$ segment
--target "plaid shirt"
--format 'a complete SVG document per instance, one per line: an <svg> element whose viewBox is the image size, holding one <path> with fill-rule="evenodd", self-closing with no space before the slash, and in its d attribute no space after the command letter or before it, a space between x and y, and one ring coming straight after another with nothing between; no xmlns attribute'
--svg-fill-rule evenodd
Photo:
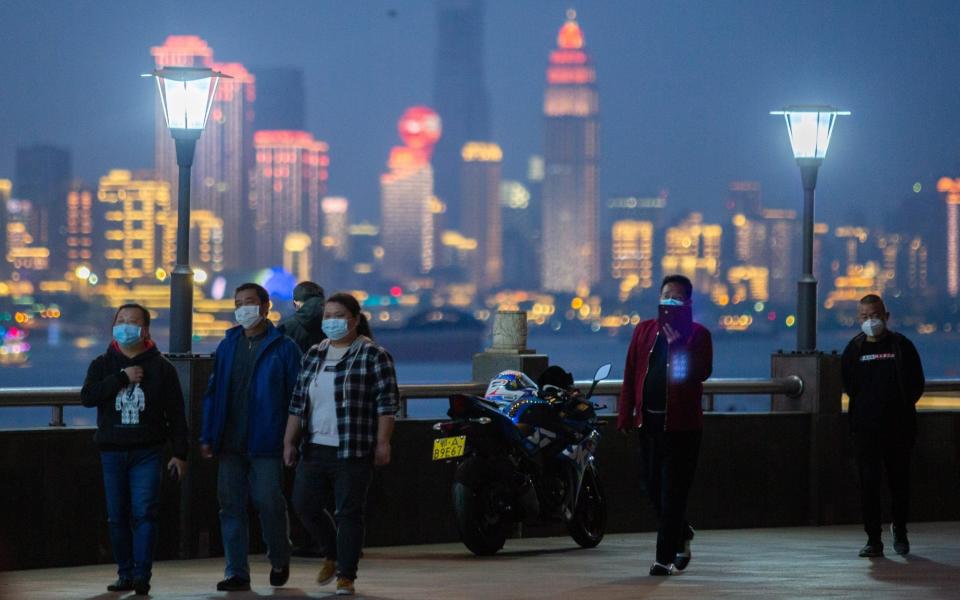
<svg viewBox="0 0 960 600"><path fill-rule="evenodd" d="M394 365L391 356L381 347L365 336L359 336L336 365L334 384L336 409L339 437L338 459L373 456L377 442L378 416L395 416L399 405L399 396ZM309 387L325 360L330 341L327 338L309 349L302 359L300 373L292 395L289 413L300 417L302 429L307 430L310 422L309 413L310 408Z"/></svg>

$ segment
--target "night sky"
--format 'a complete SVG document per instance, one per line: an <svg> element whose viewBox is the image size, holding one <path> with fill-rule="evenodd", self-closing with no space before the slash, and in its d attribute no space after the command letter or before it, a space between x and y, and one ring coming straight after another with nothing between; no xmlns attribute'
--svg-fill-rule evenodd
<svg viewBox="0 0 960 600"><path fill-rule="evenodd" d="M597 67L601 104L601 196L628 194L651 195L669 187L673 207L695 208L718 217L730 179L758 179L763 185L765 205L800 207L801 189L782 120L766 113L789 103L828 103L854 112L838 124L818 186L818 216L834 220L858 214L869 224L887 208L911 197L914 181L924 185L917 202L939 202L933 191L938 176L960 176L960 65L960 3L953 1L655 1L488 0L486 8L486 73L495 141L505 148L505 177L521 178L528 155L540 152L545 62L568 7L574 6ZM323 1L85 1L2 0L0 10L0 177L13 177L15 147L44 141L72 150L75 175L93 183L110 168L153 168L154 84L138 76L154 67L149 49L170 34L199 34L213 47L215 60L257 66L297 66L305 71L309 130L331 145L331 193L349 196L356 217L376 218L379 210L378 175L383 171L390 147L398 143L395 122L408 105L432 103L436 16L434 2L406 0Z"/></svg>

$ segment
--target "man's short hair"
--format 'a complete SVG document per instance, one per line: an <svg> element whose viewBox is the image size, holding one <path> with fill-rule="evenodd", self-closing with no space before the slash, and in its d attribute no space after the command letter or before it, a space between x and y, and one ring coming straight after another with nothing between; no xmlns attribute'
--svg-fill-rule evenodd
<svg viewBox="0 0 960 600"><path fill-rule="evenodd" d="M143 316L144 326L149 328L151 317L149 310L139 303L127 303L118 307L113 320L114 324L121 311L131 308L140 310Z"/></svg>
<svg viewBox="0 0 960 600"><path fill-rule="evenodd" d="M251 289L255 291L261 304L268 303L270 302L269 294L263 286L252 282L248 282L242 284L235 289L234 297L242 291Z"/></svg>
<svg viewBox="0 0 960 600"><path fill-rule="evenodd" d="M859 304L878 304L883 307L884 312L886 312L885 304L883 300L879 295L875 294L868 294L860 299Z"/></svg>
<svg viewBox="0 0 960 600"><path fill-rule="evenodd" d="M662 292L663 288L672 283L680 286L683 290L685 296L688 301L692 299L693 287L691 281L685 276L678 274L672 274L664 277L659 290Z"/></svg>
<svg viewBox="0 0 960 600"><path fill-rule="evenodd" d="M324 289L316 283L311 281L304 281L297 284L293 290L293 300L299 302L304 302L310 298L317 297L324 299Z"/></svg>

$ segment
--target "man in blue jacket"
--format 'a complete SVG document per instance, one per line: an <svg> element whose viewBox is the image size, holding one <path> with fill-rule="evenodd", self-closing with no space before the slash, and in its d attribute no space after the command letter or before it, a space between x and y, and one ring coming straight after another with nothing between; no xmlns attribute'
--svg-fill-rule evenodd
<svg viewBox="0 0 960 600"><path fill-rule="evenodd" d="M283 441L290 399L299 372L301 352L294 342L279 332L267 318L270 304L268 291L254 283L245 283L237 288L235 294L235 317L240 326L229 329L216 350L214 368L205 396L201 448L204 458L219 457L218 492L222 538L226 563L225 578L217 584L217 591L243 591L251 589L248 557L249 541L247 506L250 497L259 514L264 540L271 565L270 584L276 587L284 585L289 577L290 547L286 503L281 489Z"/></svg>

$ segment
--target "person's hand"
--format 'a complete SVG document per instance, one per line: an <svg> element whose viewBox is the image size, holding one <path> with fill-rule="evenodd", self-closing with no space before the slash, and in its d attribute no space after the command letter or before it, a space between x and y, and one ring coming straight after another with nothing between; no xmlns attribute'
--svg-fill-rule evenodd
<svg viewBox="0 0 960 600"><path fill-rule="evenodd" d="M283 460L284 464L288 467L294 467L298 460L298 451L297 447L293 444L288 443L284 445L283 456Z"/></svg>
<svg viewBox="0 0 960 600"><path fill-rule="evenodd" d="M663 330L668 344L673 344L681 339L681 334L674 329L669 323L663 323Z"/></svg>
<svg viewBox="0 0 960 600"><path fill-rule="evenodd" d="M143 368L139 366L131 366L122 370L126 375L131 383L138 383L142 382L144 374Z"/></svg>
<svg viewBox="0 0 960 600"><path fill-rule="evenodd" d="M173 478L177 480L182 480L187 471L187 462L184 460L173 456L168 463L167 466L168 471Z"/></svg>
<svg viewBox="0 0 960 600"><path fill-rule="evenodd" d="M389 441L379 441L376 447L374 464L377 466L384 466L389 464L391 460L391 446Z"/></svg>
<svg viewBox="0 0 960 600"><path fill-rule="evenodd" d="M201 444L201 456L206 459L210 459L213 458L213 454L212 447L208 444Z"/></svg>

